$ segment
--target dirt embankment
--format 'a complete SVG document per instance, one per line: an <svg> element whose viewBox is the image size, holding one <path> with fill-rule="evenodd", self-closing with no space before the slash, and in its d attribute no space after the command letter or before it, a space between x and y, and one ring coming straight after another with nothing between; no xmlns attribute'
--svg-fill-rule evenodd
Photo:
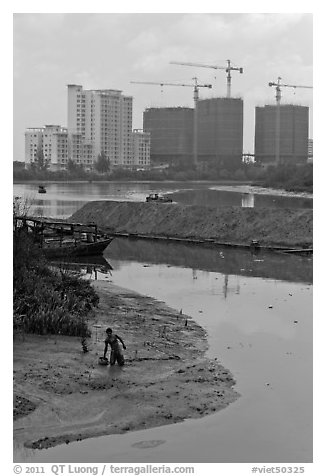
<svg viewBox="0 0 326 476"><path fill-rule="evenodd" d="M299 247L312 245L313 215L312 210L300 209L290 209L223 207L219 208L191 205L103 201L93 201L86 204L72 216L71 220L78 222L95 221L100 227L116 232L135 233L182 238L207 239L214 239L218 241L240 244L249 244L253 239L259 240L261 244L272 246Z"/></svg>
<svg viewBox="0 0 326 476"><path fill-rule="evenodd" d="M22 445L34 448L43 448L99 435L118 433L172 423L191 417L199 417L220 410L238 398L238 393L232 388L235 383L231 374L216 360L208 360L205 356L207 343L205 331L190 318L151 298L128 291L103 281L93 283L100 297L100 305L89 323L93 335L87 342L89 352L83 353L79 338L63 336L52 337L31 335L17 336L14 342L14 439L16 448ZM98 356L103 355L105 330L109 326L124 339L127 348L124 352L126 360L125 367L105 367L98 365Z"/></svg>

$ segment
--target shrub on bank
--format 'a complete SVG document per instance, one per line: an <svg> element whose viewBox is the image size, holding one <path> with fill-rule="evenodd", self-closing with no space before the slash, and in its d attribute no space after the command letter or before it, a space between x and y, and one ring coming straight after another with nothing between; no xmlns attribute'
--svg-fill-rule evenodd
<svg viewBox="0 0 326 476"><path fill-rule="evenodd" d="M24 230L18 229L14 233L14 329L20 329L26 332L41 334L58 334L80 336L86 336L90 335L87 325L86 317L93 308L98 304L99 298L88 281L83 280L81 276L64 269L52 269L46 261L41 251Z"/></svg>
<svg viewBox="0 0 326 476"><path fill-rule="evenodd" d="M262 182L261 185L265 187L282 188L288 191L306 192L313 193L313 164L307 164L298 165L290 164L282 164L278 166L270 166L260 178Z"/></svg>

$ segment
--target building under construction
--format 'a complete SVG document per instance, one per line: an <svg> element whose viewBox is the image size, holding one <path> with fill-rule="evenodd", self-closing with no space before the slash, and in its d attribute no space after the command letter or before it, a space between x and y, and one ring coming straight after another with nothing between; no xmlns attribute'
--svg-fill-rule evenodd
<svg viewBox="0 0 326 476"><path fill-rule="evenodd" d="M221 97L223 98L215 98L199 100L197 104L198 110L198 161L218 165L219 167L234 168L241 164L243 149L243 100L240 98Z"/></svg>
<svg viewBox="0 0 326 476"><path fill-rule="evenodd" d="M213 163L225 168L234 167L241 164L243 148L243 100L236 98L223 98L200 99L197 104L197 127L198 147L197 151L199 163ZM177 107L164 107L162 108L149 108L144 111L143 118L143 130L151 133L151 163L175 163L192 164L194 157L194 112L193 108Z"/></svg>
<svg viewBox="0 0 326 476"><path fill-rule="evenodd" d="M307 162L308 152L309 114L309 107L296 105L266 105L262 107L256 107L255 130L255 161L264 165L275 165L277 161L276 154L277 141L276 124L276 119L277 107L280 107L279 149L279 163L303 163Z"/></svg>
<svg viewBox="0 0 326 476"><path fill-rule="evenodd" d="M147 108L143 114L143 130L150 133L151 141L151 164L166 163L182 163L191 161L193 152L193 131L194 111L192 108L180 107L164 107L160 108Z"/></svg>

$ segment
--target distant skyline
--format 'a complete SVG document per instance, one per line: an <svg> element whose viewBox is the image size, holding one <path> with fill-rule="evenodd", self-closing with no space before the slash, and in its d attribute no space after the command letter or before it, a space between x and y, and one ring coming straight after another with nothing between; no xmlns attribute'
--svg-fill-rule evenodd
<svg viewBox="0 0 326 476"><path fill-rule="evenodd" d="M145 107L176 106L193 107L193 88L131 84L130 81L174 82L191 83L195 75L201 83L212 83L213 89L202 88L198 91L201 98L226 96L226 72L218 70L172 65L169 61L192 62L224 66L229 58L236 66L245 68L243 75L236 71L232 72L232 96L244 98L244 152L254 152L254 133L255 105L275 104L275 88L269 87L268 82L277 80L280 75L283 83L299 85L312 85L313 76L312 53L312 13L229 13L155 13L44 13L36 14L14 14L14 99L13 160L24 160L24 132L26 128L54 124L67 125L67 84L78 83L86 89L119 89L126 95L133 95L133 128L142 128L142 115ZM310 106L310 137L312 137L312 114L313 90L282 88L282 103L292 103Z"/></svg>

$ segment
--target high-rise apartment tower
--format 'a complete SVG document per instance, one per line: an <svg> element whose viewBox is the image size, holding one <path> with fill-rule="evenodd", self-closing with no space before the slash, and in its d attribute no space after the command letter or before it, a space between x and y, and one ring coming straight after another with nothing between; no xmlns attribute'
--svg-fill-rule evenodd
<svg viewBox="0 0 326 476"><path fill-rule="evenodd" d="M126 167L132 167L133 163L132 132L132 96L123 96L120 90L105 89L99 90L84 90L82 85L68 84L68 154L72 159L80 157L83 162L90 160L95 163L99 154L103 152L110 161L111 167L121 166Z"/></svg>

